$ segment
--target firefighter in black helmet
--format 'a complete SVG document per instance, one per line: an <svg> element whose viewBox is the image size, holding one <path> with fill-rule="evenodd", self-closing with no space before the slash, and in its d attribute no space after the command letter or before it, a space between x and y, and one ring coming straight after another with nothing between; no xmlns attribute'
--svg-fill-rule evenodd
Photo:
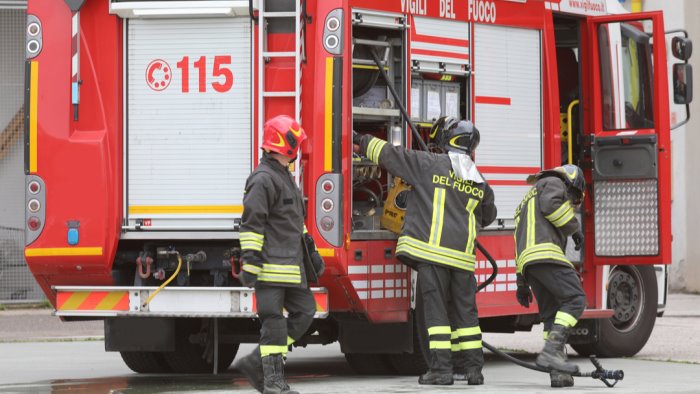
<svg viewBox="0 0 700 394"><path fill-rule="evenodd" d="M535 362L540 366L551 369L551 387L573 386L573 379L570 375L578 372L578 366L567 361L565 346L571 328L576 324L587 303L578 273L564 253L568 235L573 237L576 251L581 249L584 238L573 209L582 203L585 192L585 181L581 169L574 165L565 165L538 173L528 178L528 183L535 183L517 208L515 215L516 269L518 286L516 294L519 303L527 308L532 300L532 290L538 302L540 316L544 324L546 344Z"/></svg>
<svg viewBox="0 0 700 394"><path fill-rule="evenodd" d="M401 235L396 248L397 256L403 263L418 271L418 286L422 295L430 348L429 371L418 379L420 384L435 385L450 385L454 382L452 359L461 360L455 367L472 384L483 384L483 353L475 300L476 282L473 272L475 268L475 241L477 228L489 225L496 217L493 192L481 175L470 157L479 143L479 132L470 121L458 121L452 118L441 118L436 124L431 135L432 142L446 153L416 151L394 146L374 136L355 134L353 140L360 152L412 186Z"/></svg>

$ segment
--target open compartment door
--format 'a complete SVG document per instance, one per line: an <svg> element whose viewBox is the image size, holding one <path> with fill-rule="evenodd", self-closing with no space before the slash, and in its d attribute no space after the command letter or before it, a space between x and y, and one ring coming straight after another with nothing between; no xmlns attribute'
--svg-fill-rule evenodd
<svg viewBox="0 0 700 394"><path fill-rule="evenodd" d="M596 264L669 264L671 260L671 190L669 106L665 39L661 12L591 17L587 20L590 80L592 84L589 106L592 116L591 130L592 188L594 239L593 258Z"/></svg>

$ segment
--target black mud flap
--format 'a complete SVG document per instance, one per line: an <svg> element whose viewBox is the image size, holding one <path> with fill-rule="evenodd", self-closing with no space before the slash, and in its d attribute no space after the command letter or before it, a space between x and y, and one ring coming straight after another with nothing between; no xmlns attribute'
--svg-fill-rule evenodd
<svg viewBox="0 0 700 394"><path fill-rule="evenodd" d="M141 317L121 317L119 318L108 318L104 320L105 340L105 351L175 351L175 319L169 318Z"/></svg>
<svg viewBox="0 0 700 394"><path fill-rule="evenodd" d="M577 325L572 328L568 341L569 344L590 344L597 343L599 339L599 319L585 319L578 321Z"/></svg>

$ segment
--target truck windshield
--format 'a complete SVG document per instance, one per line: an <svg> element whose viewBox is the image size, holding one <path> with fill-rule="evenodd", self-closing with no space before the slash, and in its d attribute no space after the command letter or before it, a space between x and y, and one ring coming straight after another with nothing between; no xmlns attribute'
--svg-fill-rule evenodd
<svg viewBox="0 0 700 394"><path fill-rule="evenodd" d="M631 129L646 129L654 127L653 108L653 67L651 34L645 32L645 21L635 21L623 23L618 22L599 25L598 35L600 46L600 62L601 66L603 129L608 130Z"/></svg>

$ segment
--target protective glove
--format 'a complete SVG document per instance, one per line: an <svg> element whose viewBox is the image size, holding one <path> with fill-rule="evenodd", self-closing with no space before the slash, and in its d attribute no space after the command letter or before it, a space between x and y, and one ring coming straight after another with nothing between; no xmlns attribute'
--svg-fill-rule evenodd
<svg viewBox="0 0 700 394"><path fill-rule="evenodd" d="M315 272L317 277L320 278L325 270L325 264L322 258L318 252L314 240L309 233L304 234L304 238L309 255Z"/></svg>
<svg viewBox="0 0 700 394"><path fill-rule="evenodd" d="M584 236L581 231L576 231L572 236L572 238L575 244L575 249L576 251L580 250L583 246L584 242Z"/></svg>
<svg viewBox="0 0 700 394"><path fill-rule="evenodd" d="M258 276L249 272L242 270L240 274L239 273L238 278L243 286L250 287L254 287L257 281Z"/></svg>
<svg viewBox="0 0 700 394"><path fill-rule="evenodd" d="M528 309L530 304L533 300L533 296L530 287L522 275L518 274L516 280L517 286L516 297L519 304Z"/></svg>
<svg viewBox="0 0 700 394"><path fill-rule="evenodd" d="M248 250L243 252L242 257L241 255L242 269L238 278L244 286L253 287L257 281L257 273L262 269L263 259L260 253L261 252Z"/></svg>
<svg viewBox="0 0 700 394"><path fill-rule="evenodd" d="M353 144L357 145L361 145L363 135L358 133L354 130L353 131Z"/></svg>

